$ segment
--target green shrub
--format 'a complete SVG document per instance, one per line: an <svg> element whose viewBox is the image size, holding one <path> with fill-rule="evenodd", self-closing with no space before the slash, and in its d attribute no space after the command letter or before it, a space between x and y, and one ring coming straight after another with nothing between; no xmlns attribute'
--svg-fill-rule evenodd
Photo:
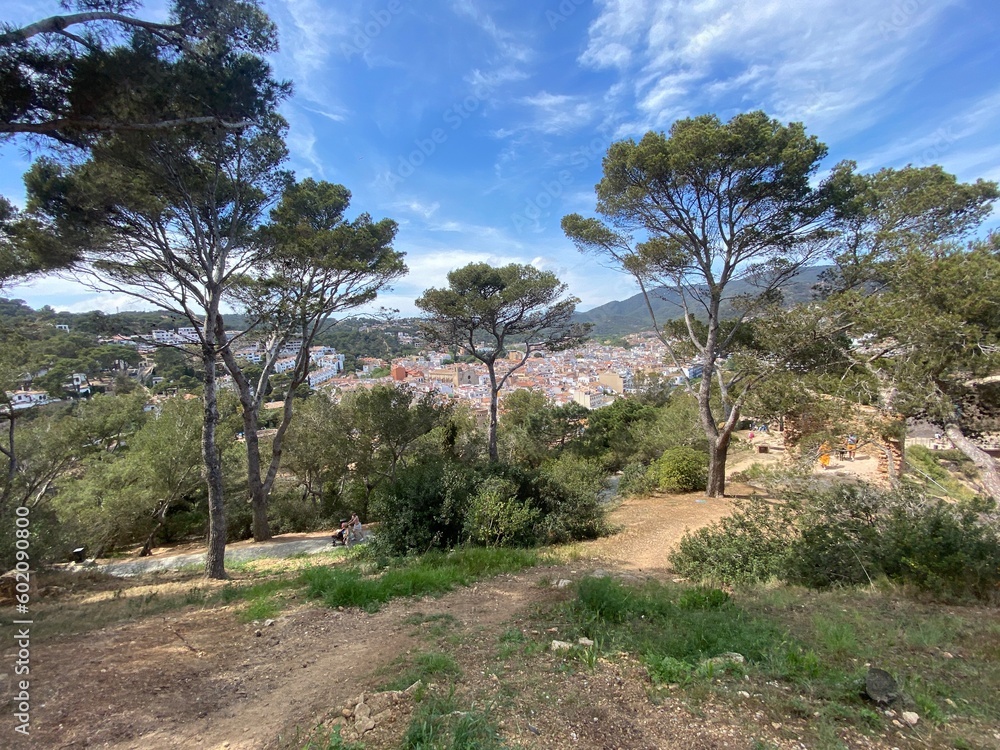
<svg viewBox="0 0 1000 750"><path fill-rule="evenodd" d="M981 503L955 503L925 498L911 490L887 492L866 486L836 485L804 499L773 505L758 498L738 502L732 515L710 526L685 535L670 560L677 571L692 578L738 584L775 578L816 588L869 583L882 576L946 599L972 597L988 600L996 596L1000 580L1000 535L995 525L986 521L994 505Z"/></svg>
<svg viewBox="0 0 1000 750"><path fill-rule="evenodd" d="M749 499L735 499L733 514L711 525L686 534L681 540L676 551L669 558L676 571L697 580L710 580L730 584L738 584L766 580L783 575L787 565L789 544L794 539L794 530L790 524L791 507L772 504L755 496Z"/></svg>
<svg viewBox="0 0 1000 750"><path fill-rule="evenodd" d="M471 498L465 522L466 539L473 544L492 547L530 546L535 540L535 527L540 514L536 508L532 508L529 501L518 500L518 486L510 480L499 477L488 477Z"/></svg>
<svg viewBox="0 0 1000 750"><path fill-rule="evenodd" d="M708 474L708 455L686 446L680 446L666 451L650 468L652 479L660 490L668 492L692 492L706 489Z"/></svg>
<svg viewBox="0 0 1000 750"><path fill-rule="evenodd" d="M600 493L605 483L605 473L598 463L567 453L543 465L534 484L535 502L540 512L541 531L548 542L555 543L597 538L607 531L606 511L600 500Z"/></svg>
<svg viewBox="0 0 1000 750"><path fill-rule="evenodd" d="M633 462L626 465L622 471L618 487L618 494L623 497L647 495L656 489L656 485L647 466L638 462Z"/></svg>
<svg viewBox="0 0 1000 750"><path fill-rule="evenodd" d="M407 466L398 473L395 481L380 488L373 497L371 512L373 518L379 522L378 531L374 538L374 545L379 552L391 556L398 556L454 547L461 542L470 498L481 479L479 472L474 468L438 458L434 458Z"/></svg>
<svg viewBox="0 0 1000 750"><path fill-rule="evenodd" d="M798 536L792 543L785 579L814 588L823 588L835 585L849 585L869 583L882 574L882 551L880 515L886 503L886 494L870 486L836 485L824 491L815 493L809 501L802 504L802 511L797 522Z"/></svg>
<svg viewBox="0 0 1000 750"><path fill-rule="evenodd" d="M328 527L331 519L325 516L319 503L312 500L303 498L300 493L287 493L273 493L269 506L269 518L272 534L279 534L312 531Z"/></svg>

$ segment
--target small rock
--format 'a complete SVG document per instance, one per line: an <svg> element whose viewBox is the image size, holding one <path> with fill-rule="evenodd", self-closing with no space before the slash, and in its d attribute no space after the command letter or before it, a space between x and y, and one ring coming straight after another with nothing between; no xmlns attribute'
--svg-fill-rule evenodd
<svg viewBox="0 0 1000 750"><path fill-rule="evenodd" d="M783 724L776 722L772 722L771 727L776 730L781 728Z"/></svg>
<svg viewBox="0 0 1000 750"><path fill-rule="evenodd" d="M364 703L362 703L357 705L354 711L356 723L369 718L372 712L370 706Z"/></svg>
<svg viewBox="0 0 1000 750"><path fill-rule="evenodd" d="M958 708L957 707L956 703L952 700L948 698L944 698L944 702L951 707L956 708Z"/></svg>
<svg viewBox="0 0 1000 750"><path fill-rule="evenodd" d="M260 637L262 636L262 632L260 629L256 629L258 630L255 630L254 634L256 637Z"/></svg>
<svg viewBox="0 0 1000 750"><path fill-rule="evenodd" d="M528 723L527 727L529 731L536 735L540 735L540 730L536 727Z"/></svg>
<svg viewBox="0 0 1000 750"><path fill-rule="evenodd" d="M562 589L572 585L572 581L568 579L559 579L553 581L553 585L557 588Z"/></svg>
<svg viewBox="0 0 1000 750"><path fill-rule="evenodd" d="M896 718L897 714L894 710L888 709L884 710L884 715L889 718Z"/></svg>
<svg viewBox="0 0 1000 750"><path fill-rule="evenodd" d="M893 726L897 727L898 728L902 728L905 726L897 719L893 719L892 722Z"/></svg>
<svg viewBox="0 0 1000 750"><path fill-rule="evenodd" d="M594 641L588 638L582 637L578 639L577 643L582 646L586 647L590 647L594 645Z"/></svg>
<svg viewBox="0 0 1000 750"><path fill-rule="evenodd" d="M412 695L423 685L422 680L418 680L403 691L403 694L410 696Z"/></svg>
<svg viewBox="0 0 1000 750"><path fill-rule="evenodd" d="M592 577L597 578L604 578L611 577L607 570L601 569L596 569L591 575Z"/></svg>
<svg viewBox="0 0 1000 750"><path fill-rule="evenodd" d="M941 653L942 658L951 659L955 658L953 654L949 652L946 651Z"/></svg>
<svg viewBox="0 0 1000 750"><path fill-rule="evenodd" d="M371 730L375 727L375 721L369 717L355 722L355 727L356 731L363 734Z"/></svg>
<svg viewBox="0 0 1000 750"><path fill-rule="evenodd" d="M738 691L738 695L743 698L750 698L750 694L746 691Z"/></svg>
<svg viewBox="0 0 1000 750"><path fill-rule="evenodd" d="M916 726L920 718L918 714L914 712L904 711L901 715L902 721L909 726Z"/></svg>
<svg viewBox="0 0 1000 750"><path fill-rule="evenodd" d="M546 630L546 632L553 633L557 633L558 631L558 627L551 627Z"/></svg>
<svg viewBox="0 0 1000 750"><path fill-rule="evenodd" d="M266 627L270 627L274 626L276 620L272 619L268 619L264 621L264 626Z"/></svg>
<svg viewBox="0 0 1000 750"><path fill-rule="evenodd" d="M555 651L564 651L572 649L572 644L564 641L557 640L553 640L550 645L550 650Z"/></svg>
<svg viewBox="0 0 1000 750"><path fill-rule="evenodd" d="M342 709L341 713L344 718L351 718L353 715L353 710L345 707L346 708Z"/></svg>

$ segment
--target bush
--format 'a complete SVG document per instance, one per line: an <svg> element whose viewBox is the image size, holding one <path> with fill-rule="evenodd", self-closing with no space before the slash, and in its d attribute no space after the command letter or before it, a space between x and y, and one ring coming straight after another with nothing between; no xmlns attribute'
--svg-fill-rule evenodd
<svg viewBox="0 0 1000 750"><path fill-rule="evenodd" d="M747 500L735 499L733 514L709 526L685 534L669 559L677 572L692 578L730 584L738 584L762 581L781 576L787 565L789 546L794 537L790 523L789 506L774 505L756 496Z"/></svg>
<svg viewBox="0 0 1000 750"><path fill-rule="evenodd" d="M372 517L380 523L372 544L378 552L392 556L401 556L415 552L422 553L434 548L447 549L457 545L461 542L471 495L482 479L476 469L440 459L432 459L407 466L398 473L394 482L379 488L373 498L371 510Z"/></svg>
<svg viewBox="0 0 1000 750"><path fill-rule="evenodd" d="M651 477L660 490L668 492L691 492L705 489L708 477L708 455L686 446L681 446L667 450L650 468Z"/></svg>
<svg viewBox="0 0 1000 750"><path fill-rule="evenodd" d="M323 509L319 503L311 499L305 499L297 492L273 493L269 506L269 521L272 533L276 535L286 533L315 531L329 526L331 519L323 513Z"/></svg>
<svg viewBox="0 0 1000 750"><path fill-rule="evenodd" d="M529 546L535 542L535 527L539 517L539 511L531 506L528 500L518 500L518 486L510 480L499 477L489 477L479 488L471 500L465 522L466 539L473 544L482 546L503 547Z"/></svg>
<svg viewBox="0 0 1000 750"><path fill-rule="evenodd" d="M599 498L605 483L605 474L599 464L567 453L543 465L535 484L535 501L541 515L540 521L542 533L548 542L555 543L596 538L607 532L606 512Z"/></svg>
<svg viewBox="0 0 1000 750"><path fill-rule="evenodd" d="M685 535L671 560L678 572L693 578L739 584L776 578L816 588L869 583L882 576L946 599L972 597L988 600L996 596L1000 580L1000 532L987 520L994 507L992 503L953 503L925 498L911 490L887 492L864 486L837 485L802 499L775 506L757 498L738 502L733 515L710 526Z"/></svg>
<svg viewBox="0 0 1000 750"><path fill-rule="evenodd" d="M559 542L598 537L606 529L605 515L599 499L605 476L598 465L568 453L535 471L507 464L471 464L433 458L405 467L394 482L378 490L373 500L372 516L381 523L374 542L378 552L391 556L455 547L464 541L495 546L518 546L542 541Z"/></svg>
<svg viewBox="0 0 1000 750"><path fill-rule="evenodd" d="M626 465L622 471L618 487L618 494L623 497L647 495L656 489L655 483L647 466L637 461Z"/></svg>

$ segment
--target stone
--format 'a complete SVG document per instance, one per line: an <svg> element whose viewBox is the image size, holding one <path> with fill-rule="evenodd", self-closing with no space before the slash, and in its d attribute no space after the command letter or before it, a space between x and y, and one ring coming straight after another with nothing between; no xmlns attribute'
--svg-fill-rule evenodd
<svg viewBox="0 0 1000 750"><path fill-rule="evenodd" d="M555 651L567 651L572 648L572 644L564 641L557 640L553 640L550 645L550 650Z"/></svg>
<svg viewBox="0 0 1000 750"><path fill-rule="evenodd" d="M268 619L264 621L264 626L266 627L270 627L274 626L276 620L272 619Z"/></svg>
<svg viewBox="0 0 1000 750"><path fill-rule="evenodd" d="M351 718L353 715L353 709L344 707L346 708L342 709L341 713L344 718Z"/></svg>
<svg viewBox="0 0 1000 750"><path fill-rule="evenodd" d="M730 664L742 664L746 661L744 656L738 653L732 652L726 652L702 661L702 665L709 665L716 667L724 668Z"/></svg>
<svg viewBox="0 0 1000 750"><path fill-rule="evenodd" d="M866 676L865 687L865 693L869 699L880 705L890 705L899 699L899 690L894 678L887 672L878 668L870 667Z"/></svg>
<svg viewBox="0 0 1000 750"><path fill-rule="evenodd" d="M747 699L751 697L749 693L746 691L738 691L738 695L743 698Z"/></svg>
<svg viewBox="0 0 1000 750"><path fill-rule="evenodd" d="M418 680L403 691L404 695L411 696L423 685L422 680Z"/></svg>
<svg viewBox="0 0 1000 750"><path fill-rule="evenodd" d="M577 643L582 646L586 647L590 647L594 645L594 641L588 638L582 637L578 639Z"/></svg>
<svg viewBox="0 0 1000 750"><path fill-rule="evenodd" d="M375 728L375 721L369 717L356 721L355 725L356 731L363 734L368 732Z"/></svg>
<svg viewBox="0 0 1000 750"><path fill-rule="evenodd" d="M911 727L916 726L919 721L920 717L917 713L908 711L904 711L901 715L902 721L906 724Z"/></svg>
<svg viewBox="0 0 1000 750"><path fill-rule="evenodd" d="M372 712L370 706L365 703L361 703L355 707L354 712L356 723L369 718Z"/></svg>
<svg viewBox="0 0 1000 750"><path fill-rule="evenodd" d="M254 634L256 637L260 637L262 636L262 632L260 629L256 629L258 630L255 630Z"/></svg>
<svg viewBox="0 0 1000 750"><path fill-rule="evenodd" d="M557 588L562 589L572 585L572 581L568 579L558 579L553 581L553 585Z"/></svg>

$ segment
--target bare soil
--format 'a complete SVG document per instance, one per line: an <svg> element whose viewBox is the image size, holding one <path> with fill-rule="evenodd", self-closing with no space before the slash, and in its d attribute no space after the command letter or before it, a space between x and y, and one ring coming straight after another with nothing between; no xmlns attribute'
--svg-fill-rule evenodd
<svg viewBox="0 0 1000 750"><path fill-rule="evenodd" d="M718 706L710 696L693 707L668 694L653 696L643 671L624 657L598 664L594 671L560 669L561 658L546 651L532 656L529 664L497 655L503 634L521 629L526 638L547 642L559 633L532 630L554 603L570 598L570 589L553 586L552 581L576 579L599 568L621 578L671 577L666 557L685 531L708 524L729 512L729 501L686 495L627 499L611 515L618 534L568 549L563 564L503 576L436 598L395 600L377 613L332 609L295 599L271 625L241 622L239 605L195 605L34 643L31 655L31 739L14 734L10 708L0 724L0 747L145 749L190 748L250 750L303 747L318 724L329 726L358 695L376 690L400 671L399 660L423 650L446 648L461 667L460 691L468 705L491 706L508 746L536 748L637 748L750 749L758 738L777 748L799 748L787 723L781 732L761 723L751 707ZM107 608L122 585L129 596L208 585L190 574L41 590L47 607ZM413 708L402 702L363 738L366 748L397 748ZM6 640L2 654L2 698L13 698L15 652ZM448 625L447 637L429 645L427 625L435 621ZM851 747L868 747L870 741L859 738Z"/></svg>

